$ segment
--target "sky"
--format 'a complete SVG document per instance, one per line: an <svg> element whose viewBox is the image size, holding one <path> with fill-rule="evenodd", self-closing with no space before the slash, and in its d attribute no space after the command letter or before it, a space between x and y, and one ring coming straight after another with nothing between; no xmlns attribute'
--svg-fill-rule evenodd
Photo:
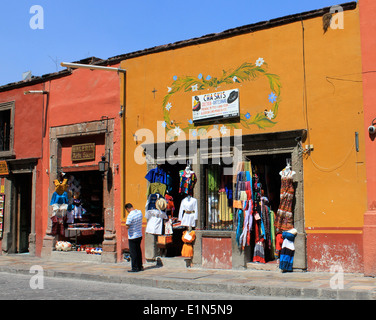
<svg viewBox="0 0 376 320"><path fill-rule="evenodd" d="M156 46L193 38L249 24L344 3L350 0L218 0L214 1L204 0L132 0L93 1L83 0L18 0L14 1L0 0L0 86L22 80L22 74L29 70L35 77L62 70L60 62L72 62L93 56L103 59Z"/></svg>

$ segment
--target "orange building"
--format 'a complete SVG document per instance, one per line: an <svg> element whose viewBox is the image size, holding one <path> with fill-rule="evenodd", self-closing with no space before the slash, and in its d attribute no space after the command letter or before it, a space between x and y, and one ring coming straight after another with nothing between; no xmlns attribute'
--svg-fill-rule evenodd
<svg viewBox="0 0 376 320"><path fill-rule="evenodd" d="M193 263L211 268L228 268L251 267L263 254L267 263L276 263L275 242L278 233L292 226L296 229L294 267L313 271L328 270L333 266L340 267L347 272L363 272L363 215L367 208L362 82L362 66L359 23L359 10L355 1L337 7L327 8L258 23L198 38L127 54L119 66L127 72L122 91L122 97L125 114L123 118L123 137L124 147L122 155L123 196L122 203L130 202L139 209L144 209L151 192L148 188L157 181L144 178L154 168L162 169L171 178L170 193L175 203L173 241L162 250L155 235L147 233L145 237L145 258L181 256L182 232L189 225L195 228L195 237ZM280 172L289 165L295 173L289 186L293 196L284 211L291 212L293 218L282 212L280 196L282 181ZM253 193L262 197L262 207L249 212L249 206L260 205L260 198L249 198L244 187L250 185ZM197 201L197 210L191 210L185 205L189 194ZM187 163L195 173L196 181L184 173ZM177 220L193 213L198 215L188 223ZM193 189L180 189L182 180L194 184ZM257 245L261 245L264 251L259 256ZM280 223L278 231L269 226ZM253 182L244 173L251 172ZM324 32L326 21L331 21ZM263 214L257 217L257 209ZM239 184L249 181L249 185Z"/></svg>

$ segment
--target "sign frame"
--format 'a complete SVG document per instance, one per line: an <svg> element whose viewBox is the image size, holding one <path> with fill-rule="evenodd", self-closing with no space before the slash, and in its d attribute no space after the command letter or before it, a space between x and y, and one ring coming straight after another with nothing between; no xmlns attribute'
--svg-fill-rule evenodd
<svg viewBox="0 0 376 320"><path fill-rule="evenodd" d="M95 159L95 155L96 147L95 143L85 143L87 144L82 144L72 145L71 150L71 158L72 162L87 161L94 161Z"/></svg>
<svg viewBox="0 0 376 320"><path fill-rule="evenodd" d="M9 168L6 160L1 160L0 163L0 176L4 176L9 175Z"/></svg>
<svg viewBox="0 0 376 320"><path fill-rule="evenodd" d="M232 90L227 90L209 93L201 95L192 96L192 115L193 123L198 124L196 123L208 122L231 119L240 117L239 94L239 89L230 89Z"/></svg>

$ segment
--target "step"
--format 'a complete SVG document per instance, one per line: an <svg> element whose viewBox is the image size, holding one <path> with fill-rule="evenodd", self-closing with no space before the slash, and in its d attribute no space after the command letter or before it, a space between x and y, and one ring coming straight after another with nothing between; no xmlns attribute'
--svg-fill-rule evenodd
<svg viewBox="0 0 376 320"><path fill-rule="evenodd" d="M279 269L279 265L277 261L275 260L276 261L271 261L266 263L248 262L247 265L247 270L253 270L272 271L278 271Z"/></svg>
<svg viewBox="0 0 376 320"><path fill-rule="evenodd" d="M101 261L101 255L93 254L87 254L86 252L76 251L66 251L68 252L60 251L52 251L50 258L50 259L55 261L70 262L91 262L100 263Z"/></svg>
<svg viewBox="0 0 376 320"><path fill-rule="evenodd" d="M158 257L156 258L161 260L157 263L161 263L163 267L172 268L183 268L187 267L187 266L186 262L187 258L178 256L180 257Z"/></svg>

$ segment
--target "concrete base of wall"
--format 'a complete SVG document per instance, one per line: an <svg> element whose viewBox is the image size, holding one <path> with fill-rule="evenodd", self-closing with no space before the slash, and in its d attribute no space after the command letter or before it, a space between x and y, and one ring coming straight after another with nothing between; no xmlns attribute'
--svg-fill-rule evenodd
<svg viewBox="0 0 376 320"><path fill-rule="evenodd" d="M364 270L364 276L371 276L376 277L376 211L367 211L364 215L363 238L363 248Z"/></svg>

